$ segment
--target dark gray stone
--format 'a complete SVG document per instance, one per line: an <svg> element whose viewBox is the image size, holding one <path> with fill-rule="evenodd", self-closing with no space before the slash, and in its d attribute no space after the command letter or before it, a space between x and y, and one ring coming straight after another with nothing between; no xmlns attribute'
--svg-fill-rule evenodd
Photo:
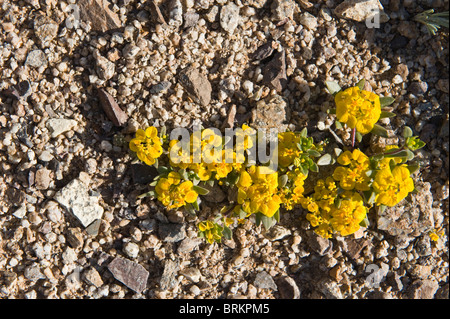
<svg viewBox="0 0 450 319"><path fill-rule="evenodd" d="M277 291L278 288L273 279L266 271L262 271L256 275L254 282L255 287L257 287L261 289L271 289Z"/></svg>
<svg viewBox="0 0 450 319"><path fill-rule="evenodd" d="M116 257L108 266L109 271L113 274L114 278L121 282L129 288L137 293L141 293L147 287L147 283L149 272L141 265L132 261L120 257Z"/></svg>
<svg viewBox="0 0 450 319"><path fill-rule="evenodd" d="M184 224L174 224L168 223L166 224L160 224L158 228L158 233L161 239L162 240L166 242L178 242L182 240L186 237L185 226Z"/></svg>

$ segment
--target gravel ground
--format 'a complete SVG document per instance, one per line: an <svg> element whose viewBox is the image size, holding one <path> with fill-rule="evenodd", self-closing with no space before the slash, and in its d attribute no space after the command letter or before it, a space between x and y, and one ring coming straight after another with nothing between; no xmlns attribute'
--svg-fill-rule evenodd
<svg viewBox="0 0 450 319"><path fill-rule="evenodd" d="M449 9L449 0L384 0L380 28L368 28L355 11L355 3L343 8L338 0L241 0L160 0L104 0L0 0L0 298L149 298L324 298L375 299L449 298L448 261L449 125L448 29L432 36L411 17L431 7L440 12ZM140 164L133 164L127 145L136 130L147 126L188 127L201 123L205 127L222 127L249 122L257 127L283 127L300 131L304 126L317 141L327 138L334 144L334 117L325 112L334 103L322 84L331 79L346 87L352 84L365 77L367 89L382 95L397 97L390 109L398 115L382 122L392 137L363 139L362 145L373 149L395 141L406 124L428 144L418 154L423 168L413 176L418 192L381 215L371 212L369 228L354 235L326 240L314 235L301 208L282 215L280 223L267 232L249 221L235 229L233 239L212 246L197 238L196 219L177 211L167 212L156 201L135 198L145 191L154 171ZM228 201L219 188L206 199L198 217L203 218ZM430 241L428 231L442 227L445 232L437 242ZM335 131L340 138L348 140L349 131ZM367 7L378 2L370 0Z"/></svg>

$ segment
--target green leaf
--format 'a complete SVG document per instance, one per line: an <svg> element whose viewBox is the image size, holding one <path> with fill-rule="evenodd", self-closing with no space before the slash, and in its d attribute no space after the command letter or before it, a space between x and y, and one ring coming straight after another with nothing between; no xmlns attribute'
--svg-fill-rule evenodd
<svg viewBox="0 0 450 319"><path fill-rule="evenodd" d="M327 110L327 113L330 114L336 114L336 108L331 108Z"/></svg>
<svg viewBox="0 0 450 319"><path fill-rule="evenodd" d="M301 143L296 143L296 145L298 149L298 150L303 151L303 147L302 147Z"/></svg>
<svg viewBox="0 0 450 319"><path fill-rule="evenodd" d="M336 129L342 129L343 127L342 123L336 120L335 123Z"/></svg>
<svg viewBox="0 0 450 319"><path fill-rule="evenodd" d="M375 202L376 194L374 191L364 191L363 194L367 203L371 205Z"/></svg>
<svg viewBox="0 0 450 319"><path fill-rule="evenodd" d="M303 128L299 135L301 136L299 137L306 138L307 136L307 128L305 128L307 127Z"/></svg>
<svg viewBox="0 0 450 319"><path fill-rule="evenodd" d="M199 211L199 206L197 201L195 201L191 204L192 206L195 210Z"/></svg>
<svg viewBox="0 0 450 319"><path fill-rule="evenodd" d="M413 132L411 128L407 126L405 126L403 130L403 131L402 135L405 139L413 136Z"/></svg>
<svg viewBox="0 0 450 319"><path fill-rule="evenodd" d="M288 177L285 173L284 175L279 176L278 181L279 187L283 188L284 187L285 187L288 181Z"/></svg>
<svg viewBox="0 0 450 319"><path fill-rule="evenodd" d="M207 195L209 192L209 190L205 188L198 186L193 186L193 190L196 192L200 195Z"/></svg>
<svg viewBox="0 0 450 319"><path fill-rule="evenodd" d="M310 170L313 172L317 173L319 170L319 168L317 164L313 162L313 163L310 164Z"/></svg>
<svg viewBox="0 0 450 319"><path fill-rule="evenodd" d="M273 216L273 218L277 221L275 222L280 222L280 213L278 209L277 211Z"/></svg>
<svg viewBox="0 0 450 319"><path fill-rule="evenodd" d="M262 214L261 219L263 225L266 230L270 229L272 226L276 224L276 222L274 218L273 217L269 217L265 215Z"/></svg>
<svg viewBox="0 0 450 319"><path fill-rule="evenodd" d="M158 166L157 169L158 173L162 174L166 174L170 172L171 170L168 168L164 166Z"/></svg>
<svg viewBox="0 0 450 319"><path fill-rule="evenodd" d="M225 226L222 233L224 237L225 238L229 240L233 239L232 238L232 232L230 228L226 226Z"/></svg>
<svg viewBox="0 0 450 319"><path fill-rule="evenodd" d="M156 195L155 191L149 191L145 193L137 196L137 199L139 199L147 197L155 197Z"/></svg>
<svg viewBox="0 0 450 319"><path fill-rule="evenodd" d="M321 166L330 165L332 162L332 156L329 154L325 154L319 158L317 162L317 165Z"/></svg>
<svg viewBox="0 0 450 319"><path fill-rule="evenodd" d="M336 83L332 81L325 81L325 84L330 94L334 95L338 93L338 92L342 90L340 86Z"/></svg>
<svg viewBox="0 0 450 319"><path fill-rule="evenodd" d="M239 219L243 219L246 218L247 214L242 208L239 210Z"/></svg>
<svg viewBox="0 0 450 319"><path fill-rule="evenodd" d="M158 181L159 180L154 180L148 185L153 187L157 185Z"/></svg>
<svg viewBox="0 0 450 319"><path fill-rule="evenodd" d="M189 178L187 171L185 169L181 169L177 172L181 175L182 179L186 180L190 179Z"/></svg>
<svg viewBox="0 0 450 319"><path fill-rule="evenodd" d="M408 161L414 159L414 154L411 150L407 149L406 151L407 153L406 160Z"/></svg>
<svg viewBox="0 0 450 319"><path fill-rule="evenodd" d="M388 133L386 129L377 124L374 124L374 126L371 132L371 133L382 137L387 138L389 137Z"/></svg>
<svg viewBox="0 0 450 319"><path fill-rule="evenodd" d="M335 154L338 158L339 156L343 151L342 149L338 148L334 148L334 150Z"/></svg>
<svg viewBox="0 0 450 319"><path fill-rule="evenodd" d="M387 118L391 118L396 116L396 114L391 112L386 111L382 111L380 115L380 119Z"/></svg>
<svg viewBox="0 0 450 319"><path fill-rule="evenodd" d="M158 159L155 159L155 161L153 165L154 167L158 169L159 165L159 163Z"/></svg>
<svg viewBox="0 0 450 319"><path fill-rule="evenodd" d="M361 79L356 85L360 90L363 90L365 85L365 79Z"/></svg>
<svg viewBox="0 0 450 319"><path fill-rule="evenodd" d="M379 205L381 206L378 206L378 214L380 214L384 212L387 207L388 206L383 205Z"/></svg>
<svg viewBox="0 0 450 319"><path fill-rule="evenodd" d="M418 164L409 164L411 165L407 165L407 167L410 172L410 174L412 174L416 172L420 167Z"/></svg>
<svg viewBox="0 0 450 319"><path fill-rule="evenodd" d="M262 220L262 216L264 216L263 214L258 212L258 213L255 214L255 222L256 226L259 226L261 224Z"/></svg>
<svg viewBox="0 0 450 319"><path fill-rule="evenodd" d="M395 100L395 98L387 96L388 97L380 97L380 107L383 107L391 105Z"/></svg>
<svg viewBox="0 0 450 319"><path fill-rule="evenodd" d="M405 158L409 155L408 154L406 150L403 150L399 152L385 153L383 157L386 158Z"/></svg>
<svg viewBox="0 0 450 319"><path fill-rule="evenodd" d="M192 205L190 204L186 204L184 207L187 213L188 213L193 216L197 215L196 214L194 209Z"/></svg>
<svg viewBox="0 0 450 319"><path fill-rule="evenodd" d="M341 205L342 201L342 199L338 197L336 199L335 197L334 203L334 207L335 205L336 209L339 209Z"/></svg>
<svg viewBox="0 0 450 319"><path fill-rule="evenodd" d="M363 227L367 228L370 224L370 223L367 217L365 217L360 223L359 225L362 227Z"/></svg>
<svg viewBox="0 0 450 319"><path fill-rule="evenodd" d="M308 154L314 157L319 157L321 155L320 152L319 152L315 150L308 150Z"/></svg>
<svg viewBox="0 0 450 319"><path fill-rule="evenodd" d="M362 141L363 136L360 132L356 131L355 135L356 139L359 143Z"/></svg>

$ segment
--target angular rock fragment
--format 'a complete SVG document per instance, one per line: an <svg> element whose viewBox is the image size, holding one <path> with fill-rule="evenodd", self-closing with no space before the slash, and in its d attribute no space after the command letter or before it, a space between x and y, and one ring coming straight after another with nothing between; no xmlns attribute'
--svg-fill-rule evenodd
<svg viewBox="0 0 450 319"><path fill-rule="evenodd" d="M108 266L109 271L113 274L114 278L121 282L129 288L137 293L141 293L147 287L147 283L149 272L141 265L132 261L120 257L116 257Z"/></svg>
<svg viewBox="0 0 450 319"><path fill-rule="evenodd" d="M176 275L179 269L179 263L175 261L170 260L166 260L164 267L164 270L160 280L160 288L163 290L172 289L176 286L177 282L177 280Z"/></svg>
<svg viewBox="0 0 450 319"><path fill-rule="evenodd" d="M239 7L233 3L229 3L221 8L220 15L220 24L223 29L227 32L231 34L233 34L235 30L239 24L240 20L239 11Z"/></svg>
<svg viewBox="0 0 450 319"><path fill-rule="evenodd" d="M271 56L274 50L273 47L273 42L274 41L270 40L269 41L262 45L257 48L250 56L251 59L254 60L262 60L267 58Z"/></svg>
<svg viewBox="0 0 450 319"><path fill-rule="evenodd" d="M114 76L115 72L115 64L104 57L100 55L100 54L97 49L93 54L96 61L96 72L99 78L106 81L110 79Z"/></svg>
<svg viewBox="0 0 450 319"><path fill-rule="evenodd" d="M385 22L390 18L384 13L384 9L379 0L346 0L341 3L334 9L334 13L341 18L351 19L359 22L363 22L373 17L378 14L380 18L380 24Z"/></svg>
<svg viewBox="0 0 450 319"><path fill-rule="evenodd" d="M290 277L286 276L284 276L277 281L277 287L283 299L300 299L300 291L294 279Z"/></svg>
<svg viewBox="0 0 450 319"><path fill-rule="evenodd" d="M187 67L181 71L179 76L179 80L182 85L195 102L204 106L208 105L210 103L211 97L212 88L210 83L206 76L201 73L196 69L192 67Z"/></svg>
<svg viewBox="0 0 450 319"><path fill-rule="evenodd" d="M265 84L270 86L278 92L280 92L286 87L287 83L286 65L285 54L284 49L283 51L275 53L273 57L268 64L263 67L262 71L263 77L263 81Z"/></svg>
<svg viewBox="0 0 450 319"><path fill-rule="evenodd" d="M155 2L156 1L148 1L151 15L153 21L160 24L166 24L166 22L163 16L159 7Z"/></svg>
<svg viewBox="0 0 450 319"><path fill-rule="evenodd" d="M38 50L33 50L28 53L25 63L25 65L27 65L34 68L45 67L48 65L47 57L43 51L36 49Z"/></svg>
<svg viewBox="0 0 450 319"><path fill-rule="evenodd" d="M255 278L254 283L255 286L261 289L271 289L277 291L277 286L274 281L271 275L265 271L261 271L263 272L258 273Z"/></svg>
<svg viewBox="0 0 450 319"><path fill-rule="evenodd" d="M118 104L112 96L103 89L99 89L98 92L99 97L102 107L106 114L108 118L112 121L115 126L124 126L128 119L128 115L120 108Z"/></svg>
<svg viewBox="0 0 450 319"><path fill-rule="evenodd" d="M88 226L97 219L101 219L103 212L103 208L98 203L98 197L89 195L87 186L78 179L74 179L67 185L58 192L55 195L54 199L79 220L84 227Z"/></svg>
<svg viewBox="0 0 450 319"><path fill-rule="evenodd" d="M55 118L53 119L48 119L46 123L46 127L50 130L52 139L53 138L55 138L61 134L71 130L77 125L77 121L70 119L63 119Z"/></svg>
<svg viewBox="0 0 450 319"><path fill-rule="evenodd" d="M107 0L80 0L76 2L80 10L80 16L83 21L91 24L91 30L99 32L104 32L120 28L122 27L122 23L120 19L118 14L111 10L112 4Z"/></svg>
<svg viewBox="0 0 450 319"><path fill-rule="evenodd" d="M53 39L57 36L59 25L54 21L48 17L42 15L37 17L34 21L34 32L36 36L39 40L42 48L48 47Z"/></svg>

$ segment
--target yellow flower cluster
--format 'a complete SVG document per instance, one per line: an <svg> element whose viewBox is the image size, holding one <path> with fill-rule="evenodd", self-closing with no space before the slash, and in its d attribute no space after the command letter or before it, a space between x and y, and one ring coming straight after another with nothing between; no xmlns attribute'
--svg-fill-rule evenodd
<svg viewBox="0 0 450 319"><path fill-rule="evenodd" d="M354 128L362 134L366 134L372 131L375 123L379 120L381 113L380 99L378 95L368 91L362 90L357 86L338 92L335 97L336 109L336 114L338 121L347 124L347 126L353 129Z"/></svg>
<svg viewBox="0 0 450 319"><path fill-rule="evenodd" d="M347 151L343 152L338 158L337 161L341 166L336 168L333 174L333 178L340 183L340 187L345 190L351 190L355 189L361 191L366 191L370 189L369 184L370 180L370 176L367 175L370 170L370 161L368 157L358 149L352 151L354 152Z"/></svg>
<svg viewBox="0 0 450 319"><path fill-rule="evenodd" d="M242 209L248 215L259 212L268 217L272 217L279 209L282 201L278 193L278 172L269 171L268 167L260 166L251 166L246 170L242 170L239 180L237 184L238 190L238 196L237 201L239 205L235 210Z"/></svg>
<svg viewBox="0 0 450 319"><path fill-rule="evenodd" d="M281 187L279 193L280 199L281 197L283 207L288 211L293 209L297 205L301 204L304 199L303 192L304 194L304 182L307 176L302 173L297 167L296 169L288 172L287 175L289 181L292 181L292 185L286 185L285 187Z"/></svg>
<svg viewBox="0 0 450 319"><path fill-rule="evenodd" d="M155 164L157 158L160 157L163 152L162 143L161 139L158 135L157 129L154 127L148 127L145 131L139 128L136 133L136 137L132 139L129 143L129 147L131 151L136 152L138 158L146 164L151 165Z"/></svg>
<svg viewBox="0 0 450 319"><path fill-rule="evenodd" d="M190 181L185 181L181 182L181 177L179 173L175 172L170 172L167 178L160 178L155 188L155 191L157 195L157 199L165 206L169 209L174 209L182 207L186 205L186 203L192 203L196 201L198 196L197 192L193 190L193 183Z"/></svg>
<svg viewBox="0 0 450 319"><path fill-rule="evenodd" d="M375 201L378 205L393 206L397 204L408 195L408 193L414 191L414 182L410 176L410 172L406 165L399 165L401 166L396 166L392 169L388 167L382 169L377 172L373 183L373 187L376 193Z"/></svg>
<svg viewBox="0 0 450 319"><path fill-rule="evenodd" d="M227 176L233 169L240 170L242 165L243 159L241 161L237 161L236 152L232 151L228 155L226 149L222 149L222 137L218 135L211 129L206 129L201 132L200 138L193 134L190 137L190 145L185 148L190 148L188 153L180 141L176 140L169 141L169 154L177 154L177 160L175 163L171 157L170 160L171 167L178 167L182 169L190 169L196 174L201 181L209 181L213 176L217 180L228 177ZM194 163L196 154L201 156L201 163ZM226 161L227 156L231 157L233 161ZM252 144L247 141L247 145Z"/></svg>
<svg viewBox="0 0 450 319"><path fill-rule="evenodd" d="M287 167L293 164L295 158L298 158L301 152L297 145L300 141L300 136L292 132L284 132L278 134L278 157L279 165L283 167Z"/></svg>
<svg viewBox="0 0 450 319"><path fill-rule="evenodd" d="M335 181L330 176L325 180L319 180L316 185L314 194L310 198L305 198L302 202L302 206L310 212L306 217L313 227L316 227L315 232L319 235L325 238L331 238L334 232L339 232L343 237L354 233L360 228L360 224L366 216L368 210L364 205L363 199L358 193L350 191L344 191L340 196L338 200L337 196L338 190Z"/></svg>

